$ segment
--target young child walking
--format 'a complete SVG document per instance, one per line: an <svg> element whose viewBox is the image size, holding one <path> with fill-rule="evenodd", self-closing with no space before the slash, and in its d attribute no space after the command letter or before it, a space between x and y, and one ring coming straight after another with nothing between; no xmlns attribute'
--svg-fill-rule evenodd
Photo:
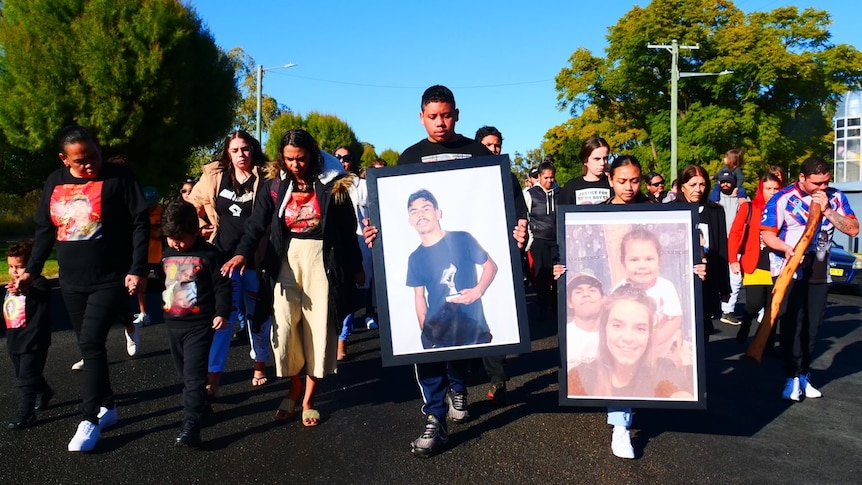
<svg viewBox="0 0 862 485"><path fill-rule="evenodd" d="M169 344L175 367L184 383L183 396L184 415L181 428L174 446L195 448L201 445L200 430L203 419L208 412L209 406L206 399L206 388L209 350L213 339L214 331L223 328L231 311L231 281L220 273L219 251L199 235L197 212L193 205L180 199L169 205L165 210L162 222L162 230L167 241L162 260L165 277L165 289L163 293L163 308L169 336Z"/></svg>
<svg viewBox="0 0 862 485"><path fill-rule="evenodd" d="M7 286L3 308L3 315L6 326L6 336L8 352L13 364L13 369L18 382L19 402L17 413L7 426L8 429L16 430L28 428L34 424L36 419L35 411L46 409L54 393L42 375L51 341L50 287L46 279L41 276L35 279L25 295ZM24 273L33 248L32 239L13 243L7 250L8 271L14 282Z"/></svg>

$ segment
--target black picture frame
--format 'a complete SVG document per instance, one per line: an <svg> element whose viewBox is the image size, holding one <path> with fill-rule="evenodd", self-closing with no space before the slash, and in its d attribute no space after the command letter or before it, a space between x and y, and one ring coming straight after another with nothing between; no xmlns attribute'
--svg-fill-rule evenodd
<svg viewBox="0 0 862 485"><path fill-rule="evenodd" d="M654 408L706 409L705 339L702 324L702 288L700 279L692 270L702 260L699 234L697 206L692 204L602 204L604 205L558 206L557 227L561 261L566 267L566 273L559 279L558 318L561 362L559 376L559 401L561 405ZM626 369L632 377L626 385L617 385L625 381ZM630 302L652 300L652 306ZM601 297L601 304L596 307L597 292ZM647 308L655 308L651 318ZM660 252L653 256L657 244Z"/></svg>
<svg viewBox="0 0 862 485"><path fill-rule="evenodd" d="M422 164L410 164L370 169L366 172L369 194L369 209L372 223L379 231L373 245L374 278L380 329L382 364L386 366L445 361L496 355L529 352L530 344L520 253L511 233L516 224L514 198L523 196L512 185L508 156L500 155ZM437 200L442 216L439 224L447 233L468 232L497 266L496 274L481 299L482 310L490 335L490 342L466 344L456 338L429 348L431 334L420 329L417 313L415 287L407 287L408 259L421 244L417 230L409 224L407 201L410 195L420 189L429 190ZM438 321L431 314L444 305L428 309L427 321ZM482 273L476 268L477 278Z"/></svg>

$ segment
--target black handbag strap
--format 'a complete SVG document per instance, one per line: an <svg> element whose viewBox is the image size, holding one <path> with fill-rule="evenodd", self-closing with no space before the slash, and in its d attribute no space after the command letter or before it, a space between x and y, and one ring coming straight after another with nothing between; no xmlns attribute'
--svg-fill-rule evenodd
<svg viewBox="0 0 862 485"><path fill-rule="evenodd" d="M738 254L743 255L745 250L748 234L749 236L749 228L751 217L753 211L751 201L747 205L748 211L745 222L743 235L741 241Z"/></svg>

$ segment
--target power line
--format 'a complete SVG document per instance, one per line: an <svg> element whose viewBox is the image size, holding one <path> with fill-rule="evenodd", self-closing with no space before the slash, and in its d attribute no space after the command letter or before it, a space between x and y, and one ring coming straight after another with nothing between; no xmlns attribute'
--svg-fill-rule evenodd
<svg viewBox="0 0 862 485"><path fill-rule="evenodd" d="M313 81L335 84L363 87L390 89L403 89L414 90L427 88L427 86L402 86L361 83L338 80L324 79L298 75L279 72L274 72L273 75L278 75ZM543 83L555 80L553 79L544 79L540 80L526 81L519 82L496 84L465 86L452 86L452 89L482 89L514 86Z"/></svg>

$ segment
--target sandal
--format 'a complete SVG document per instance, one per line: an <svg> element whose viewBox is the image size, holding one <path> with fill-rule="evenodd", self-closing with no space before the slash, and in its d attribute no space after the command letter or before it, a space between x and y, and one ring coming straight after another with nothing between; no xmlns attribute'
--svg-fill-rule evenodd
<svg viewBox="0 0 862 485"><path fill-rule="evenodd" d="M302 411L302 422L305 427L314 427L320 425L320 414L318 410L312 409L308 409Z"/></svg>
<svg viewBox="0 0 862 485"><path fill-rule="evenodd" d="M295 398L291 398L291 393L281 401L275 413L275 420L288 420L295 414L298 402L302 397L305 389L300 389Z"/></svg>
<svg viewBox="0 0 862 485"><path fill-rule="evenodd" d="M266 385L268 382L268 380L265 374L263 375L255 375L252 379L251 383L253 387L258 387ZM257 374L257 370L255 373Z"/></svg>
<svg viewBox="0 0 862 485"><path fill-rule="evenodd" d="M208 384L206 386L206 395L207 401L211 402L215 402L218 398L218 393L212 385Z"/></svg>

